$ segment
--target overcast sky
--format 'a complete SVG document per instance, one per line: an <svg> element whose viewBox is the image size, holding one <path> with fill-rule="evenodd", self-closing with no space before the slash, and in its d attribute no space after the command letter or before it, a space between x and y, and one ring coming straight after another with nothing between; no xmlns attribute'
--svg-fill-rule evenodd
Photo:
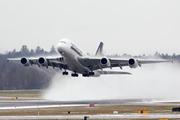
<svg viewBox="0 0 180 120"><path fill-rule="evenodd" d="M38 46L48 51L49 51L52 45L56 45L60 39L65 38L71 39L76 45L86 53L88 52L92 54L95 53L100 41L104 42L104 50L106 54L121 54L126 53L134 55L153 54L157 51L160 53L167 53L171 55L174 53L179 54L180 52L180 0L108 0L59 0L55 1L51 0L11 0L13 1L5 0L0 0L0 49L11 51L14 49L19 50L23 45L27 45L29 48L34 49Z"/></svg>

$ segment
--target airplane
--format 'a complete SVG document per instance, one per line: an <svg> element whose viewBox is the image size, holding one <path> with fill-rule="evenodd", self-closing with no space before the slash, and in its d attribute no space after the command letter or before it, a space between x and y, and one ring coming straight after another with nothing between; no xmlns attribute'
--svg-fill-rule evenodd
<svg viewBox="0 0 180 120"><path fill-rule="evenodd" d="M103 48L103 44L101 41L100 43L95 55L96 56L89 56L83 53L71 40L64 38L62 39L61 39L57 45L57 51L62 55L59 57L49 57L29 58L25 58L27 57L19 58L7 58L7 61L19 61L22 65L27 67L27 66L35 64L39 66L40 67L44 67L49 68L47 67L52 66L54 68L60 68L61 70L64 69L64 72L61 73L64 75L68 75L68 74L67 70L72 71L71 77L78 77L78 74L82 74L83 77L98 77L103 74L132 74L128 72L116 71L105 71L102 69L108 68L112 69L114 67L118 67L121 69L125 66L129 66L130 68L134 68L141 67L142 64L158 63L165 62L171 62L173 61L165 60L156 60L140 59L128 58L130 59L116 58L109 58L105 56L102 54Z"/></svg>

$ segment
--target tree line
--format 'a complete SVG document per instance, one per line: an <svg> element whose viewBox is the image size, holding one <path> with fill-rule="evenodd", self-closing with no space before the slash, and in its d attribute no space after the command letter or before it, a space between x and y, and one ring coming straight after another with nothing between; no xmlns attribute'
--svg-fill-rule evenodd
<svg viewBox="0 0 180 120"><path fill-rule="evenodd" d="M49 85L53 76L57 73L55 72L62 72L58 69L53 69L50 67L47 69L43 67L40 68L36 65L28 67L25 67L20 64L21 63L15 62L7 62L7 58L19 58L23 57L44 56L59 55L56 51L55 47L53 45L50 50L51 51L46 51L40 47L38 46L35 50L31 49L27 49L29 48L25 45L24 44L20 50L21 51L16 51L16 49L13 50L5 53L6 54L0 54L0 90L12 90L31 89L40 89L47 88ZM119 57L128 58L132 57L137 58L141 58L145 59L150 58L154 59L155 58L170 59L175 61L176 62L180 63L180 55L172 54L174 55L162 54L161 54L157 52L153 55L145 55L145 54L137 56L132 56L129 54L117 55L119 54L113 55L107 55L107 57Z"/></svg>
<svg viewBox="0 0 180 120"><path fill-rule="evenodd" d="M51 68L47 69L42 67L40 68L39 68L35 65L31 67L25 67L20 64L21 63L15 62L7 62L7 58L19 58L24 57L43 56L56 55L57 53L54 46L52 46L49 52L45 50L38 46L37 47L35 50L31 49L30 51L26 45L23 45L20 51L16 51L16 49L13 50L5 53L6 54L0 54L0 90L11 90L30 89L42 89L48 87L48 86L53 75L54 74L55 74Z"/></svg>

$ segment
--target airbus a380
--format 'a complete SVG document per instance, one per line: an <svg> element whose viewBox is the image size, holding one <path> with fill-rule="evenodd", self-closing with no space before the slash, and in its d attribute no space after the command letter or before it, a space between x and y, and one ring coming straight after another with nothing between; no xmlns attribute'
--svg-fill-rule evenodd
<svg viewBox="0 0 180 120"><path fill-rule="evenodd" d="M60 40L57 46L57 51L62 55L59 57L49 57L29 58L25 58L27 57L19 58L8 58L7 61L20 61L23 66L27 66L35 64L39 66L40 67L44 67L49 68L47 67L52 66L53 68L57 67L61 69L64 69L63 75L68 75L67 69L68 70L74 72L70 75L73 77L78 77L78 74L82 74L83 77L95 76L99 76L102 74L132 74L128 72L112 71L105 71L102 69L107 68L120 67L122 70L122 67L127 66L131 68L136 68L139 66L141 67L142 64L156 63L167 62L171 62L173 61L163 60L143 60L131 58L130 59L112 58L108 58L102 55L103 43L101 42L94 57L90 57L85 54L77 47L75 45L71 40L65 38Z"/></svg>

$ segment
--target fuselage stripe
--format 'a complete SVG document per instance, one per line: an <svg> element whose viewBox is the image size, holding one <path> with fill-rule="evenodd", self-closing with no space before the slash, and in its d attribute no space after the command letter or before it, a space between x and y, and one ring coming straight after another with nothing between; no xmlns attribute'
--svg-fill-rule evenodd
<svg viewBox="0 0 180 120"><path fill-rule="evenodd" d="M71 47L72 50L76 52L79 56L82 56L75 48Z"/></svg>

